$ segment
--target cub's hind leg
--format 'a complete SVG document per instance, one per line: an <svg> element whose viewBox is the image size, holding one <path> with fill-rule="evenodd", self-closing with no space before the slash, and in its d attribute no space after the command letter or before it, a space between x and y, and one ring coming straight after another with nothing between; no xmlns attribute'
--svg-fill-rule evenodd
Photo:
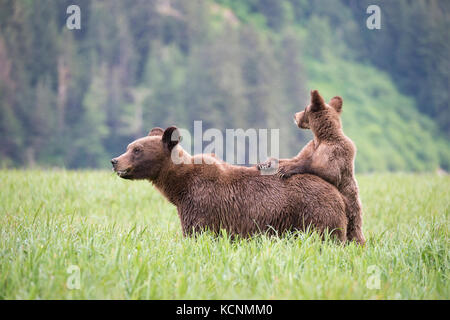
<svg viewBox="0 0 450 320"><path fill-rule="evenodd" d="M355 241L359 244L364 245L366 241L362 228L363 221L362 212L362 205L359 196L357 186L355 183L354 186L349 186L341 190L342 195L346 198L346 214L348 219L347 232L347 241Z"/></svg>

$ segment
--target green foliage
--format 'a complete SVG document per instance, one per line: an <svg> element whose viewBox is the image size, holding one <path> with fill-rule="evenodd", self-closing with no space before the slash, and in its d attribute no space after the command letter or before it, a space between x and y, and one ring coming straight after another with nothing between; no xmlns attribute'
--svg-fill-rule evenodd
<svg viewBox="0 0 450 320"><path fill-rule="evenodd" d="M191 129L194 120L202 120L205 128L280 128L280 156L293 157L312 135L291 125L291 115L307 106L309 89L317 89L329 97L339 95L344 96L344 131L356 142L358 149L357 170L361 172L394 170L427 171L450 168L450 152L448 136L448 54L448 6L431 0L430 10L424 10L424 2L379 2L382 9L382 30L370 31L365 27L367 1L295 0L271 1L266 0L164 1L148 0L74 1L0 1L0 4L0 166L61 166L70 168L107 166L109 159L121 153L130 141L147 133L151 127L175 125ZM66 9L72 3L81 7L82 29L70 31L65 27Z"/></svg>
<svg viewBox="0 0 450 320"><path fill-rule="evenodd" d="M427 1L410 1L406 0L392 1L380 0L376 1L368 0L350 0L349 6L357 21L365 21L365 8L371 4L376 4L380 6L382 14L382 27L374 33L366 28L357 29L356 38L361 39L362 43L352 44L349 48L354 49L360 59L369 60L377 67L390 73L397 86L403 93L413 96L417 101L417 108L422 112L434 118L443 132L450 138L449 78L450 62L450 40L448 31L450 27L450 2L437 0Z"/></svg>
<svg viewBox="0 0 450 320"><path fill-rule="evenodd" d="M450 159L445 152L449 150L447 141L443 138L436 138L438 131L437 125L417 110L414 100L398 93L394 84L387 74L379 71L372 67L337 60L332 55L328 55L326 59L320 62L311 59L307 61L308 73L312 75L310 79L310 88L319 88L326 99L330 99L338 92L343 97L344 103L342 118L345 133L354 141L358 149L356 161L356 171L363 172L395 170L406 171L428 171L432 170L440 165L447 169L450 164Z"/></svg>
<svg viewBox="0 0 450 320"><path fill-rule="evenodd" d="M322 242L315 233L298 234L279 238L262 236L231 241L226 234L217 238L207 232L195 238L183 238L176 208L168 203L148 182L126 181L106 172L62 171L0 171L2 186L0 197L0 299L450 299L448 283L449 272L448 223L450 192L450 180L448 176L425 175L381 174L358 177L364 209L364 231L368 241L365 249L353 245L341 246L329 240ZM80 267L80 290L70 290L66 285L71 274L68 269L72 264ZM374 274L371 265L379 272L380 289L371 289L366 284Z"/></svg>
<svg viewBox="0 0 450 320"><path fill-rule="evenodd" d="M108 89L106 84L107 72L105 65L104 65L94 72L92 82L84 98L83 105L83 117L80 124L78 137L73 143L75 158L76 167L92 166L97 167L103 165L99 161L106 156L103 146L103 140L107 138L110 130L106 124L107 94Z"/></svg>
<svg viewBox="0 0 450 320"><path fill-rule="evenodd" d="M182 54L177 46L164 46L160 43L154 43L153 48L154 54L150 55L146 66L143 87L149 91L147 97L143 103L144 114L143 116L147 132L151 127L158 126L162 126L166 127L175 124L179 126L188 126L186 116L187 110L183 104L183 86L186 84L187 72L186 68L187 60Z"/></svg>

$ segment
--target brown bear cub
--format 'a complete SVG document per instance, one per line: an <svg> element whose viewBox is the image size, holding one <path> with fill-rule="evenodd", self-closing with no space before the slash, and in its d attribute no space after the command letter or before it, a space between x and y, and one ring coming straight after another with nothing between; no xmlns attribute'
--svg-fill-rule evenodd
<svg viewBox="0 0 450 320"><path fill-rule="evenodd" d="M312 130L314 137L293 159L279 159L278 175L283 178L287 178L293 175L308 173L316 175L336 186L341 193L346 199L346 214L348 219L347 232L348 241L356 240L360 244L364 245L365 239L362 230L362 206L360 201L357 182L354 176L354 164L356 148L353 142L343 132L340 118L343 102L341 97L335 96L327 105L316 89L311 94L311 104L302 111L295 114L295 121L299 128ZM273 166L273 159L257 167L261 170Z"/></svg>

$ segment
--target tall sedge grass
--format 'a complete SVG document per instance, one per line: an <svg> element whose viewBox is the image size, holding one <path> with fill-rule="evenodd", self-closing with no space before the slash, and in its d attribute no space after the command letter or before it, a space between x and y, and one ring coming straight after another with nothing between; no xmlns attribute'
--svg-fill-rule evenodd
<svg viewBox="0 0 450 320"><path fill-rule="evenodd" d="M230 240L226 233L219 237L204 233L195 238L183 238L176 208L168 203L147 181L126 181L104 171L0 171L0 299L304 299L449 299L449 228L450 180L449 176L394 174L379 174L358 177L365 214L364 227L367 243L365 249L354 245L341 246L330 240L322 242L314 232L292 234L282 237L269 237L262 235L247 239Z"/></svg>

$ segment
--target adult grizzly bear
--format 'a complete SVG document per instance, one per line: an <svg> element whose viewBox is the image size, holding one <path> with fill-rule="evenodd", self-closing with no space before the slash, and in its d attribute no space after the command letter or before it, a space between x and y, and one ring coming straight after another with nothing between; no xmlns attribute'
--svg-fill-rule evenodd
<svg viewBox="0 0 450 320"><path fill-rule="evenodd" d="M164 131L160 128L154 128L148 135L129 144L125 153L111 161L115 172L123 179L145 179L151 181L164 196L177 207L184 236L207 229L217 233L223 228L230 234L246 237L259 232L280 233L291 230L304 230L309 226L322 233L327 229L338 239L345 243L347 221L344 201L341 195L335 187L314 175L296 175L289 179L280 179L275 176L263 175L254 167L233 166L208 155L190 156L179 144L179 133L175 127L169 127ZM177 162L172 161L176 155Z"/></svg>

